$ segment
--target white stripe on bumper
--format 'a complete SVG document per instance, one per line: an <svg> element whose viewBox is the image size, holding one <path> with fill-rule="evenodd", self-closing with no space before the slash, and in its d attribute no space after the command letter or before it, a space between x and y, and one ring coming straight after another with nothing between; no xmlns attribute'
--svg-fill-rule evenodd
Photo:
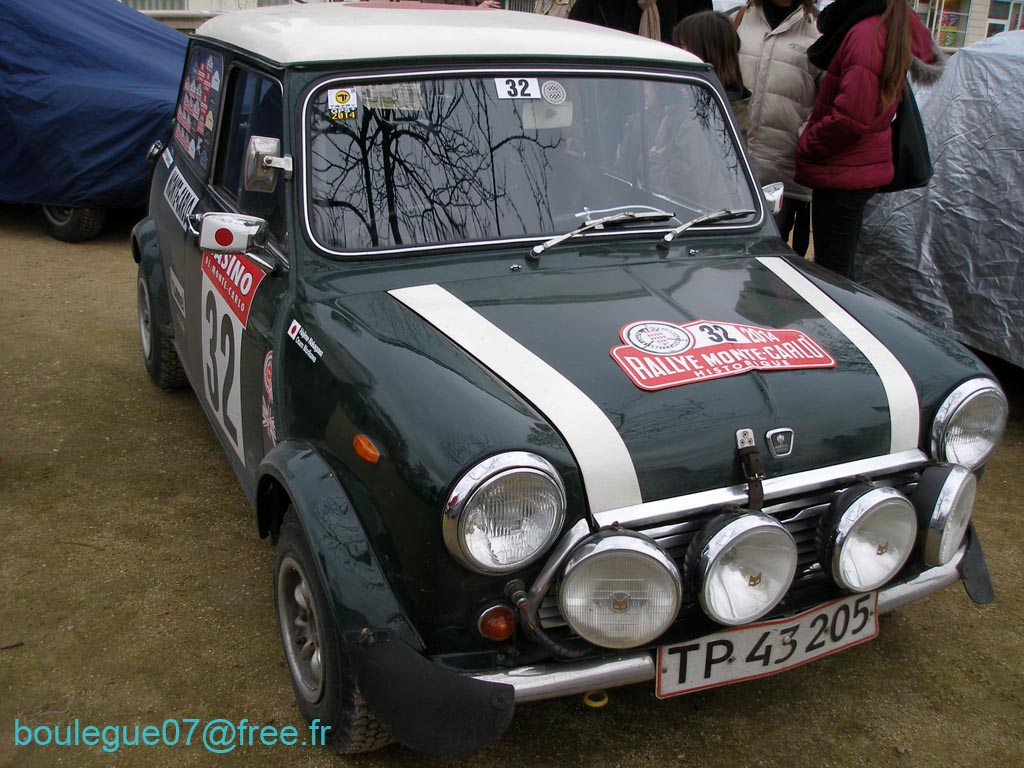
<svg viewBox="0 0 1024 768"><path fill-rule="evenodd" d="M820 313L851 341L865 356L878 373L887 397L890 412L891 434L890 453L917 449L919 442L920 418L918 395L912 379L895 356L880 341L845 310L784 259L776 257L764 257L756 259L792 288L805 301Z"/></svg>
<svg viewBox="0 0 1024 768"><path fill-rule="evenodd" d="M557 371L470 307L437 284L390 290L391 295L444 334L507 384L540 411L561 434L579 465L591 511L596 513L642 503L637 474L630 455L618 432L604 413L591 399Z"/></svg>

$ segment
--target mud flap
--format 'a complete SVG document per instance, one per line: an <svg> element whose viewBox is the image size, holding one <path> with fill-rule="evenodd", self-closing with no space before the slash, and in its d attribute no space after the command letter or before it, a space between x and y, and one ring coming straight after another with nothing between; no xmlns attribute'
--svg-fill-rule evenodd
<svg viewBox="0 0 1024 768"><path fill-rule="evenodd" d="M987 568L982 549L972 522L968 529L966 552L959 565L959 569L965 590L970 598L978 604L989 604L995 601L995 592Z"/></svg>
<svg viewBox="0 0 1024 768"><path fill-rule="evenodd" d="M516 691L509 685L483 682L439 667L384 630L365 630L345 634L345 644L357 674L360 690L369 708L387 725L398 742L414 750L429 754L451 756L481 748L500 737L513 718Z"/></svg>

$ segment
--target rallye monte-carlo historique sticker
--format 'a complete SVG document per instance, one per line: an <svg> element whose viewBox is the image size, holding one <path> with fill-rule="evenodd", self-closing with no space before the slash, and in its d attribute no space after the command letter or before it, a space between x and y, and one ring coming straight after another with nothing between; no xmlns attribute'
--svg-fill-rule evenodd
<svg viewBox="0 0 1024 768"><path fill-rule="evenodd" d="M660 321L640 321L629 323L620 330L621 345L610 349L611 356L638 388L652 391L741 374L753 370L764 371L835 367L836 362L826 351L804 333L789 329L777 329L707 320L698 320L681 325Z"/></svg>

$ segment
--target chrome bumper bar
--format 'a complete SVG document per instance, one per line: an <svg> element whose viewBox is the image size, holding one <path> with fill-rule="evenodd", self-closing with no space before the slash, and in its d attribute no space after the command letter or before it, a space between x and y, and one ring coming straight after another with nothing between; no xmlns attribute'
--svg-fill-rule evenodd
<svg viewBox="0 0 1024 768"><path fill-rule="evenodd" d="M621 655L617 657L570 663L554 662L496 672L473 675L477 680L514 686L516 703L536 701L654 680L656 673L655 654L650 649ZM878 613L885 613L922 598L961 580L959 567L967 548L962 547L948 565L929 569L910 581L879 591Z"/></svg>

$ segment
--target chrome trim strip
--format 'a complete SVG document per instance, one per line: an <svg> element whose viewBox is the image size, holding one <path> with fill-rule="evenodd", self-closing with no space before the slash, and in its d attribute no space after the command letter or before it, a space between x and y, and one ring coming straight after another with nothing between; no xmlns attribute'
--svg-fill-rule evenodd
<svg viewBox="0 0 1024 768"><path fill-rule="evenodd" d="M918 467L926 463L929 459L922 451L915 449L767 479L763 483L765 502L792 495L813 492L852 480L859 476L870 476L894 473ZM745 505L747 498L747 484L725 487L603 512L595 515L601 527L617 522L628 528L644 527L671 522L701 511L708 511L730 505Z"/></svg>
<svg viewBox="0 0 1024 768"><path fill-rule="evenodd" d="M376 257L447 251L454 248L483 247L494 245L532 244L542 242L551 235L411 246L400 248L343 251L327 248L315 238L310 219L310 201L307 193L308 171L306 161L308 143L308 111L313 95L328 85L368 82L387 82L414 77L424 79L455 75L504 75L509 69L483 65L474 67L434 68L412 69L400 72L348 76L342 77L331 75L311 85L302 104L301 146L303 162L299 162L299 179L302 191L302 217L306 232L312 242L322 251L332 256L349 257ZM656 67L676 67L680 62L664 61L646 61L646 68L629 66L624 68L592 67L578 69L536 66L524 68L516 67L516 72L551 75L632 77L689 82L707 87L709 82L693 73L669 72ZM764 225L768 213L761 190L752 183L753 172L745 152L737 155L747 173L747 180L753 203L760 214L755 222L748 224L718 224L700 228L700 232L730 233L756 231ZM669 226L654 229L629 230L627 236L639 234L661 234L669 230ZM714 88L708 88L725 115L731 115L731 110ZM621 238L625 233L608 230L591 234L600 238ZM734 122L729 120L728 127L737 144L739 139Z"/></svg>
<svg viewBox="0 0 1024 768"><path fill-rule="evenodd" d="M391 295L440 331L533 404L563 437L579 465L589 505L594 512L643 503L636 471L630 454L620 435L605 413L583 392L550 365L439 285L424 285L388 291Z"/></svg>
<svg viewBox="0 0 1024 768"><path fill-rule="evenodd" d="M788 262L778 257L759 257L758 261L782 280L849 339L864 355L875 369L881 381L888 401L891 425L890 453L895 453L919 446L920 407L916 388L910 376L893 353L851 315Z"/></svg>
<svg viewBox="0 0 1024 768"><path fill-rule="evenodd" d="M585 693L592 690L646 682L655 679L657 670L653 651L644 650L610 659L599 659L573 663L554 662L474 675L475 680L511 685L515 688L515 700L517 704ZM948 565L928 570L909 582L879 591L878 614L886 613L960 581L959 565L967 549L963 547Z"/></svg>
<svg viewBox="0 0 1024 768"><path fill-rule="evenodd" d="M956 583L961 580L959 566L966 553L966 546L962 546L947 565L930 568L911 581L884 589L879 592L878 607L879 614L887 613Z"/></svg>

